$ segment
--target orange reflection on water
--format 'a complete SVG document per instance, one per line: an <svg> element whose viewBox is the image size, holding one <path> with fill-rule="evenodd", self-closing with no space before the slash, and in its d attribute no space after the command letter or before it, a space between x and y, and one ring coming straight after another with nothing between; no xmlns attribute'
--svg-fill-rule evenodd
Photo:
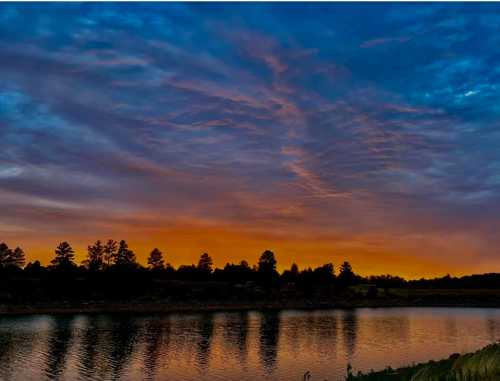
<svg viewBox="0 0 500 381"><path fill-rule="evenodd" d="M342 311L239 312L207 314L180 314L149 316L45 316L0 318L0 379L19 381L28 379L93 380L176 380L180 381L209 380L297 380L308 369L319 379L340 380L345 373L347 363L351 363L356 371L400 366L417 362L448 357L451 353L472 351L500 338L500 309L393 308L385 309Z"/></svg>

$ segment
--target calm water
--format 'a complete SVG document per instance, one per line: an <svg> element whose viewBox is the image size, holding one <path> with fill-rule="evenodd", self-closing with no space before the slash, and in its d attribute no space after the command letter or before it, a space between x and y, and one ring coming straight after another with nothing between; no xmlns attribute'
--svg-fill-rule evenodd
<svg viewBox="0 0 500 381"><path fill-rule="evenodd" d="M239 312L207 314L182 314L122 317L106 315L98 316L77 315L68 317L56 316L12 317L0 319L0 380L15 381L56 379L61 380L170 380L180 381L203 380L299 380L306 370L311 370L315 379L339 380L345 373L346 365L350 361L356 371L382 368L388 365L395 367L415 362L446 357L452 353L474 350L500 338L500 309L395 308L391 309L361 309L353 311L284 311L279 313Z"/></svg>

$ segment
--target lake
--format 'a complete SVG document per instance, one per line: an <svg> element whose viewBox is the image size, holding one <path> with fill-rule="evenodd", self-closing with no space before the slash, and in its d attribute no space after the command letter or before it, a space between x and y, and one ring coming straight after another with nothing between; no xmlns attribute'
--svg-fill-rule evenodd
<svg viewBox="0 0 500 381"><path fill-rule="evenodd" d="M500 339L500 310L475 308L389 308L379 309L261 312L233 312L127 316L119 315L25 316L0 318L0 381L48 380L168 380L183 381L206 380L300 380L305 371L311 371L314 380L340 380L345 374L347 364L351 363L355 371L383 368L388 365L395 367L428 360L444 358L455 352L470 352Z"/></svg>

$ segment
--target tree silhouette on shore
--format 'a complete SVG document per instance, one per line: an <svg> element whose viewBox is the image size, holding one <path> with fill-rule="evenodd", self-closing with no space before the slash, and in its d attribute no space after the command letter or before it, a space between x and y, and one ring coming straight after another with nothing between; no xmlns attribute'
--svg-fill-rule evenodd
<svg viewBox="0 0 500 381"><path fill-rule="evenodd" d="M258 264L258 271L262 273L265 273L270 274L275 272L276 270L277 261L276 260L273 252L269 250L265 250L259 259Z"/></svg>
<svg viewBox="0 0 500 381"><path fill-rule="evenodd" d="M88 247L87 259L84 263L90 271L97 271L101 270L104 264L104 247L99 239L94 244Z"/></svg>
<svg viewBox="0 0 500 381"><path fill-rule="evenodd" d="M165 267L163 256L162 252L157 248L154 248L150 254L148 259L147 262L150 269L155 270L163 270Z"/></svg>
<svg viewBox="0 0 500 381"><path fill-rule="evenodd" d="M205 274L209 274L212 273L213 269L213 261L211 257L206 253L203 253L200 258L197 266L198 270Z"/></svg>
<svg viewBox="0 0 500 381"><path fill-rule="evenodd" d="M23 267L25 263L25 255L23 250L19 247L17 247L13 250L9 248L7 244L3 243L0 243L0 267L7 267L11 266L19 268Z"/></svg>
<svg viewBox="0 0 500 381"><path fill-rule="evenodd" d="M52 265L57 268L66 268L75 266L74 257L75 259L75 252L71 246L68 242L64 241L59 244L55 250L55 258L51 262Z"/></svg>
<svg viewBox="0 0 500 381"><path fill-rule="evenodd" d="M354 283L356 278L351 265L349 262L346 261L341 264L339 275L338 278L339 282L345 285L350 285Z"/></svg>
<svg viewBox="0 0 500 381"><path fill-rule="evenodd" d="M0 303L9 303L15 300L52 301L56 300L111 299L125 300L142 297L166 300L220 300L251 300L271 298L297 298L321 300L330 300L343 292L349 298L363 295L369 299L398 296L391 291L398 288L485 289L500 289L500 274L487 274L466 276L459 278L448 276L432 279L406 280L398 276L384 275L363 277L355 273L351 264L346 261L340 264L338 274L334 265L330 262L316 267L299 268L295 263L288 269L278 273L278 262L273 251L265 249L254 266L243 260L238 263L227 263L218 269L209 253L203 253L196 264L181 265L176 268L166 263L159 248L154 248L150 253L145 267L137 261L136 255L125 240L117 241L110 239L96 241L87 247L85 259L78 265L75 260L77 254L68 241L60 242L55 249L54 256L48 267L36 260L25 265L25 252L19 247L12 249L5 243L0 243L0 284Z"/></svg>
<svg viewBox="0 0 500 381"><path fill-rule="evenodd" d="M109 266L116 260L116 256L117 252L118 244L115 240L111 239L109 239L104 246L103 251L103 259L106 265Z"/></svg>
<svg viewBox="0 0 500 381"><path fill-rule="evenodd" d="M128 245L125 240L121 240L119 243L115 258L115 265L122 267L132 267L136 266L136 257L133 251L129 249Z"/></svg>

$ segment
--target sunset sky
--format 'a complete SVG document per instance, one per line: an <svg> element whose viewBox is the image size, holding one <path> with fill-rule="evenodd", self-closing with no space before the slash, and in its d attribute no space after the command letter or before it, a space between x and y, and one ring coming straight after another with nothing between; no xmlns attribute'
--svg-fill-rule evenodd
<svg viewBox="0 0 500 381"><path fill-rule="evenodd" d="M151 249L157 245L171 264L193 263L206 250L219 266L244 259L253 264L264 249L274 250L281 270L295 261L301 267L349 260L360 274L390 273L413 277L500 271L500 8L499 4L318 4L171 4L12 4L0 3L0 240L25 249L29 260L39 259L48 264L59 241L68 240L77 250L78 259L85 257L86 245L98 239L126 239L142 263Z"/></svg>

